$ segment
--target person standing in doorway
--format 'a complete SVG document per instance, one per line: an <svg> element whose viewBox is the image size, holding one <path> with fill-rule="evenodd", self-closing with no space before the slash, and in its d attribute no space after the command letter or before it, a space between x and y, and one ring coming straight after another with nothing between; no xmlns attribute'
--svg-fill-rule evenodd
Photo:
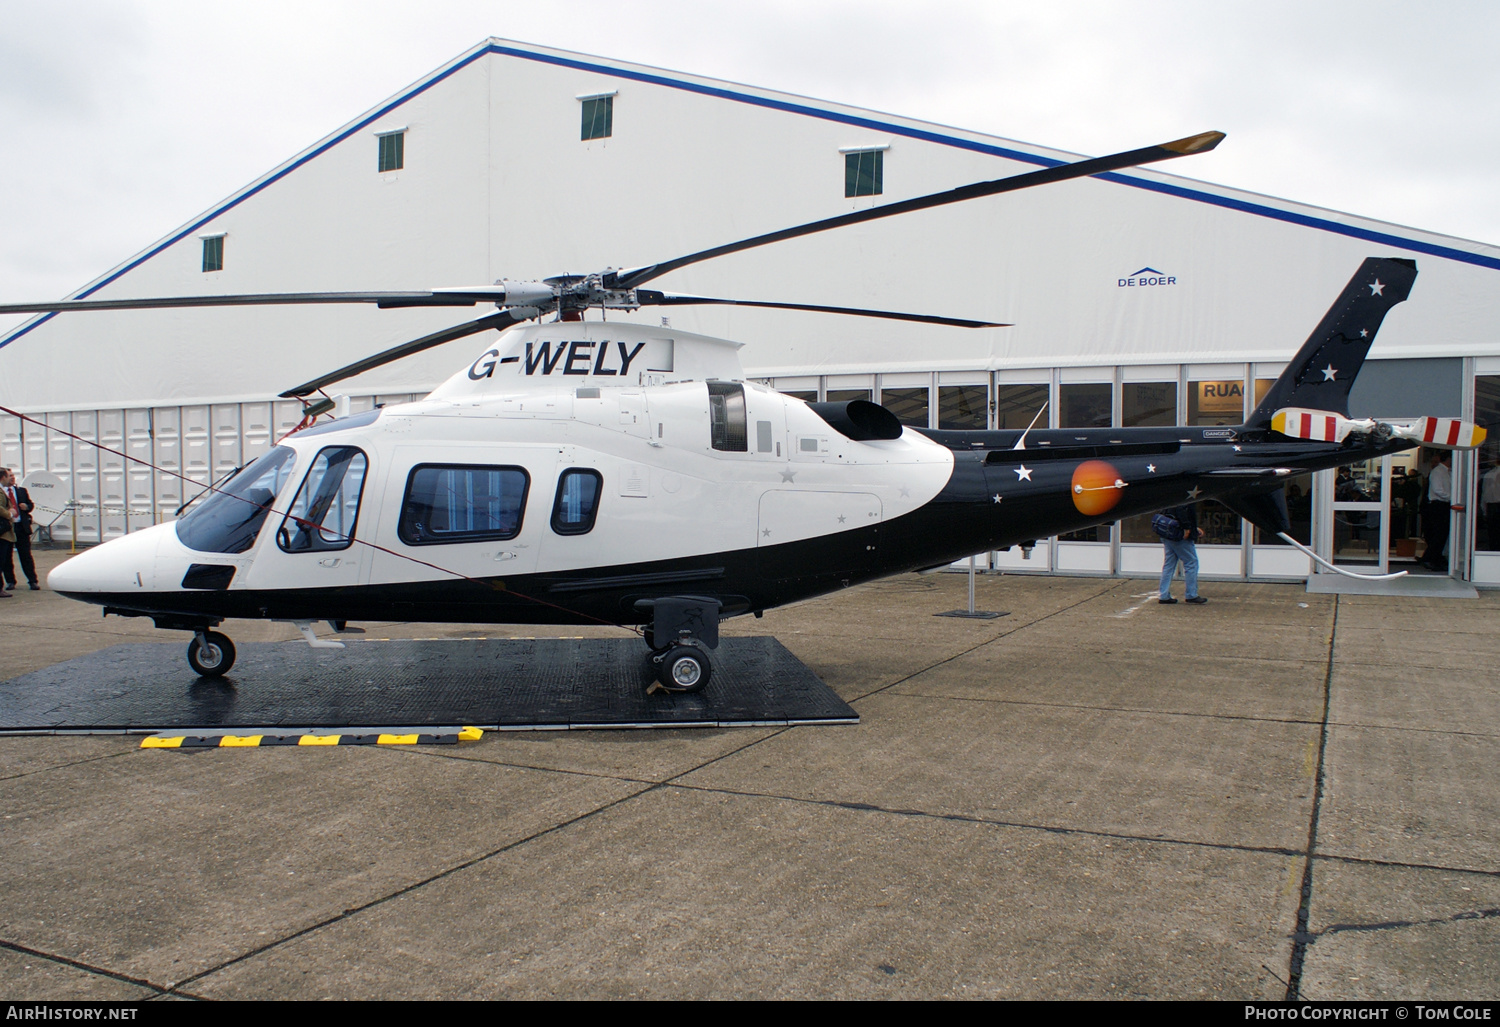
<svg viewBox="0 0 1500 1027"><path fill-rule="evenodd" d="M1500 458L1481 478L1480 493L1481 509L1487 523L1489 545L1492 550L1500 550Z"/></svg>
<svg viewBox="0 0 1500 1027"><path fill-rule="evenodd" d="M1195 542L1205 534L1197 523L1195 505L1189 504L1164 510L1162 514L1176 522L1179 537L1174 538L1163 536L1164 564L1160 579L1159 604L1174 604L1178 602L1170 593L1170 587L1177 565L1181 563L1185 580L1185 603L1197 605L1206 604L1207 599L1198 594L1198 574L1199 564Z"/></svg>
<svg viewBox="0 0 1500 1027"><path fill-rule="evenodd" d="M1448 569L1448 562L1444 555L1450 532L1452 492L1451 453L1441 449L1436 455L1428 477L1426 503L1423 509L1423 531L1426 542L1426 549L1420 562L1431 570L1446 573Z"/></svg>

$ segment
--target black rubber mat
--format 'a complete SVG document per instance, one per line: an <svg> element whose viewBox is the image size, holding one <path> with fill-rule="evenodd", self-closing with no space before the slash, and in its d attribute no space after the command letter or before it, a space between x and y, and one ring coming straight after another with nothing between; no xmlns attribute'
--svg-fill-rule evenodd
<svg viewBox="0 0 1500 1027"><path fill-rule="evenodd" d="M247 727L410 727L470 725L487 729L727 726L775 723L855 723L859 716L773 637L726 637L712 655L713 673L707 688L695 695L646 694L650 681L645 646L635 639L494 639L349 641L343 650L314 650L301 642L241 644L234 669L222 679L198 678L185 663L184 647L145 643L116 646L0 683L0 733Z"/></svg>

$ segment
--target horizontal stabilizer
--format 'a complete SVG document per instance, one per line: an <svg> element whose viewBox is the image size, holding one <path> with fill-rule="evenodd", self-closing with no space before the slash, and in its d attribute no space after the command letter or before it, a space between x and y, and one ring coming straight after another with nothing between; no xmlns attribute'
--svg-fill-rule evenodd
<svg viewBox="0 0 1500 1027"><path fill-rule="evenodd" d="M1288 407L1277 410L1272 416L1271 428L1287 437L1326 442L1340 443L1351 434L1376 434L1385 438L1402 439L1433 448L1450 449L1471 449L1482 445L1487 436L1487 430L1471 422L1455 418L1424 417L1409 421L1391 422L1349 418L1333 411Z"/></svg>
<svg viewBox="0 0 1500 1027"><path fill-rule="evenodd" d="M1296 469L1283 467L1244 467L1240 468L1224 468L1207 471L1206 476L1217 478L1272 478L1287 477L1297 473Z"/></svg>

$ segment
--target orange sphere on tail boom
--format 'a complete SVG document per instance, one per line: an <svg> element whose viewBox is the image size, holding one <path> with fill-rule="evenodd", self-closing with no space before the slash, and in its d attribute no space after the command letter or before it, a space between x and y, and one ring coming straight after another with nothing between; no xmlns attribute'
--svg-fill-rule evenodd
<svg viewBox="0 0 1500 1027"><path fill-rule="evenodd" d="M1125 484L1116 468L1109 463L1101 460L1091 460L1083 463L1075 470L1072 476L1070 491L1075 508L1085 515L1095 516L1105 513L1118 504Z"/></svg>

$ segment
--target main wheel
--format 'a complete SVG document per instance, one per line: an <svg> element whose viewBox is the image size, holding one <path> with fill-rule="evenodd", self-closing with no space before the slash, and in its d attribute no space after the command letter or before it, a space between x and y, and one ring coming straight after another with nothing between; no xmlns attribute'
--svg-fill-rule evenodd
<svg viewBox="0 0 1500 1027"><path fill-rule="evenodd" d="M229 671L235 662L236 650L231 640L224 634L214 631L207 631L202 636L202 645L199 636L195 636L188 646L187 655L188 662L194 671L201 676L208 677L221 676Z"/></svg>
<svg viewBox="0 0 1500 1027"><path fill-rule="evenodd" d="M696 646L678 645L668 651L659 664L658 677L663 687L671 693L696 693L706 687L711 675L711 665L706 654Z"/></svg>

